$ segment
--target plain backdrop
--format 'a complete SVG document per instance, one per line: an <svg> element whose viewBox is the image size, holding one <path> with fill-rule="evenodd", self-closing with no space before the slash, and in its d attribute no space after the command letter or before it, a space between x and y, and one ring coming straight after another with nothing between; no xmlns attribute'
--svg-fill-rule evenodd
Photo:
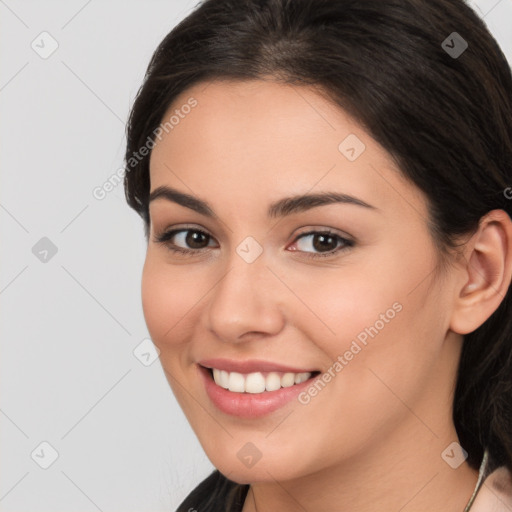
<svg viewBox="0 0 512 512"><path fill-rule="evenodd" d="M0 219L2 257L0 271L1 350L0 365L0 512L60 512L81 511L126 512L173 511L194 486L213 469L175 400L160 365L154 355L141 308L140 282L145 250L142 220L125 203L122 183L99 200L92 194L123 166L126 118L151 56L159 41L196 6L196 0L64 0L0 0L0 158L1 164ZM472 3L483 18L512 63L512 0L484 0Z"/></svg>

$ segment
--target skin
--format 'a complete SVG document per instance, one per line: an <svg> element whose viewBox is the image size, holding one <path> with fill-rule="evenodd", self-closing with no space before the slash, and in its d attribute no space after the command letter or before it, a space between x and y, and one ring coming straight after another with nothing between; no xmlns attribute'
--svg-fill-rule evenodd
<svg viewBox="0 0 512 512"><path fill-rule="evenodd" d="M347 114L312 89L259 80L247 82L216 82L196 84L178 97L163 119L193 96L199 104L153 147L150 163L151 191L165 184L208 202L219 219L208 217L163 198L150 203L150 234L142 281L143 309L149 332L160 353L162 367L176 397L212 464L233 481L252 484L243 512L271 510L374 511L462 511L474 489L478 473L465 462L453 470L440 455L457 437L452 418L452 400L463 335L478 328L499 305L511 281L511 221L502 210L490 211L473 237L468 237L462 256L442 274L436 266L440 261L427 226L427 200L420 190L402 176L388 153ZM220 412L209 399L197 372L197 361L208 358L259 359L326 371L349 347L358 334L375 323L396 302L403 307L306 406L295 400L262 419L242 419ZM350 194L374 206L375 210L348 204L325 205L277 219L266 218L268 204L285 196L330 190ZM197 251L189 257L173 253L154 236L185 225L209 233L200 246L187 246L183 232L172 240L177 246ZM325 259L310 256L336 248L336 242L319 250L312 236L297 237L313 228L320 232L328 228L356 244ZM355 134L367 147L352 163L337 148L349 134ZM250 265L235 250L248 235L257 240L264 252ZM236 455L248 441L262 453L260 461L248 469Z"/></svg>

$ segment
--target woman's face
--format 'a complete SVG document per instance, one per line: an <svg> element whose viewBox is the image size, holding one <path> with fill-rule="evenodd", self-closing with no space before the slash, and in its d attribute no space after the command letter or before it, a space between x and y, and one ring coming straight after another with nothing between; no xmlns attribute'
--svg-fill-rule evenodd
<svg viewBox="0 0 512 512"><path fill-rule="evenodd" d="M317 472L358 457L414 442L433 439L449 429L451 400L461 337L449 331L453 289L447 275L442 284L435 278L436 254L427 226L426 198L401 176L389 155L356 122L311 89L262 81L200 83L182 94L164 116L163 123L174 117L152 151L150 163L151 193L165 186L193 199L162 193L150 202L150 235L142 282L143 309L150 335L160 351L161 364L176 397L212 463L231 479L241 482L290 479ZM155 240L171 230L179 230L164 243ZM219 385L204 367L218 368ZM172 252L172 246L189 252ZM317 199L295 199L312 195Z"/></svg>

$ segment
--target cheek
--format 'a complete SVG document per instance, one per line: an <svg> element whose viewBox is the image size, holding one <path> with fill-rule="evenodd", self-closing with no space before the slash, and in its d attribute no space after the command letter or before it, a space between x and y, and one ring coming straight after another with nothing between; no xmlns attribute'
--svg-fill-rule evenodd
<svg viewBox="0 0 512 512"><path fill-rule="evenodd" d="M443 338L442 299L434 288L428 290L433 264L428 251L420 251L412 254L391 245L370 262L360 261L343 269L334 269L329 273L324 270L314 278L299 277L295 290L311 310L307 310L302 306L296 309L293 321L324 354L325 370L345 377L330 379L329 387L343 396L351 389L358 389L358 399L377 407L382 399L393 397L375 374L380 376L395 389L417 393L423 379L435 360Z"/></svg>
<svg viewBox="0 0 512 512"><path fill-rule="evenodd" d="M154 342L162 352L177 346L186 339L187 322L194 305L202 297L201 290L197 290L197 283L181 269L175 270L169 265L164 265L148 252L143 269L141 286L142 306L147 327Z"/></svg>
<svg viewBox="0 0 512 512"><path fill-rule="evenodd" d="M197 289L197 283L188 276L183 267L174 268L170 265L164 263L148 252L144 265L141 285L142 305L145 321L152 340L160 352L160 361L169 384L180 406L189 418L193 417L194 409L188 394L184 392L183 384L189 378L183 371L189 364L186 348L191 337L197 319L193 317L193 307L204 293Z"/></svg>
<svg viewBox="0 0 512 512"><path fill-rule="evenodd" d="M400 313L404 284L397 279L386 278L361 266L360 268L334 269L330 272L319 272L317 276L297 276L294 280L294 291L301 303L291 299L290 306L293 302L292 323L305 333L305 337L316 344L327 356L328 360L332 361L349 349L353 340L359 340L362 347L371 334L376 332L374 326L379 332L388 330L388 325L395 322Z"/></svg>

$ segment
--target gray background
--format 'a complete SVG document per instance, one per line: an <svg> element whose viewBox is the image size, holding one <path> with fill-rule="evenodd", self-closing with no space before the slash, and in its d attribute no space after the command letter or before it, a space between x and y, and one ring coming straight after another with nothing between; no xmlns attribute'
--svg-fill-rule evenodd
<svg viewBox="0 0 512 512"><path fill-rule="evenodd" d="M121 183L99 201L92 193L123 165L125 121L153 50L170 29L194 7L197 1L74 0L70 1L0 0L0 41L1 163L0 220L2 255L0 274L1 347L0 368L0 508L1 512L40 511L173 511L192 488L213 469L174 399L160 365L144 340L148 338L140 301L140 281L145 249L142 222L126 203ZM484 0L472 3L486 22L512 63L512 0Z"/></svg>

